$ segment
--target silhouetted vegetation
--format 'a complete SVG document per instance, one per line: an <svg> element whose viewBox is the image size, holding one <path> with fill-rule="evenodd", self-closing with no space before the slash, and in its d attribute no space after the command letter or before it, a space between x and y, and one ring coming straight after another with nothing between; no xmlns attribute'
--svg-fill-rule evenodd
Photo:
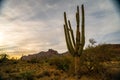
<svg viewBox="0 0 120 80"><path fill-rule="evenodd" d="M3 61L7 61L9 56L8 55L3 53L4 54L0 54L0 63L5 62Z"/></svg>

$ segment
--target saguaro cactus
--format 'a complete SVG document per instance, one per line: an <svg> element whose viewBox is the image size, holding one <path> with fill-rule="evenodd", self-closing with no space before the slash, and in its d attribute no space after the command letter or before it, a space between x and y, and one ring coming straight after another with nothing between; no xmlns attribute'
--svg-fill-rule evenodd
<svg viewBox="0 0 120 80"><path fill-rule="evenodd" d="M82 15L82 19L81 23L82 21L81 26L81 34L80 31L80 26L79 28L80 24L79 10L79 6L77 6L76 19L77 26L76 35L76 42L75 40L73 32L70 21L68 19L67 21L66 12L64 12L64 22L65 20L64 29L65 36L67 47L68 49L71 54L71 55L76 56L80 56L82 53L85 42L85 31L84 28L85 24L84 20L85 22L84 15L84 7L82 4L81 9Z"/></svg>
<svg viewBox="0 0 120 80"><path fill-rule="evenodd" d="M82 17L81 20L82 18L81 25L81 33L80 30L80 26L79 28L80 24L80 20L79 11L79 6L77 6L76 19L77 26L75 27L77 27L76 32L76 41L75 39L72 27L71 26L70 20L67 20L66 13L65 11L64 14L64 22L65 20L64 29L65 37L68 50L75 59L75 73L77 73L77 64L79 60L79 58L81 55L83 51L83 48L85 44L85 29L84 31L85 24L84 9L84 5L82 5L81 8Z"/></svg>

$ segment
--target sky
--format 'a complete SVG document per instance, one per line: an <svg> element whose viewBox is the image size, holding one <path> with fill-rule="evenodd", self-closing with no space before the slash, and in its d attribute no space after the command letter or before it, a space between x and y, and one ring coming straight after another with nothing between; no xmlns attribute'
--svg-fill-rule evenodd
<svg viewBox="0 0 120 80"><path fill-rule="evenodd" d="M77 29L76 28L75 16L76 10L77 5L82 6L80 5L84 4L85 10L85 33L86 41L85 45L87 46L89 44L89 40L90 38L94 38L96 40L97 44L106 43L116 44L120 44L120 8L120 4L119 0L0 0L0 52L3 53L7 53L10 55L19 56L36 53L42 51L46 51L49 49L54 49L58 51L60 53L67 51L65 40L63 27L64 21L63 14L65 10L68 18L71 22L73 30Z"/></svg>

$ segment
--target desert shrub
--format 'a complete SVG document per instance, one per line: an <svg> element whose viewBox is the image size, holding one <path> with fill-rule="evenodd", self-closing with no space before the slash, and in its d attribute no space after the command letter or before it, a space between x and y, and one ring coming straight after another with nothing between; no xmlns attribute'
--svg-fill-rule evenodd
<svg viewBox="0 0 120 80"><path fill-rule="evenodd" d="M90 45L86 48L84 52L87 59L88 58L90 60L96 60L100 62L106 61L110 61L112 56L111 53L112 52L110 48L108 48L110 47L105 44L99 44L101 45L94 46L90 46Z"/></svg>
<svg viewBox="0 0 120 80"><path fill-rule="evenodd" d="M50 77L51 75L51 73L50 72L45 70L46 71L44 71L35 77L37 77L37 78Z"/></svg>
<svg viewBox="0 0 120 80"><path fill-rule="evenodd" d="M39 63L39 60L35 58L32 59L27 61L29 63L33 63L31 64L38 63Z"/></svg>
<svg viewBox="0 0 120 80"><path fill-rule="evenodd" d="M12 58L8 60L12 63L10 64L18 64L19 62L20 61L14 58Z"/></svg>
<svg viewBox="0 0 120 80"><path fill-rule="evenodd" d="M104 45L99 45L95 46L91 46L87 47L87 50L86 48L80 58L80 64L79 62L80 66L79 74L81 75L96 76L98 79L98 77L103 80L109 80L107 76L109 76L109 73L107 73L107 69L103 64L103 62L108 61L112 58L111 57L110 51L108 46Z"/></svg>
<svg viewBox="0 0 120 80"><path fill-rule="evenodd" d="M4 62L4 61L8 60L9 55L8 57L8 55L3 53L4 54L0 54L0 62Z"/></svg>
<svg viewBox="0 0 120 80"><path fill-rule="evenodd" d="M96 56L87 54L83 54L81 57L81 59L80 63L81 67L83 67L85 72L86 69L86 72L84 73L91 73L92 72L96 73L100 73L104 71L106 69L104 67L101 63L101 62Z"/></svg>
<svg viewBox="0 0 120 80"><path fill-rule="evenodd" d="M48 71L43 71L42 75L45 76L51 77L50 76L50 72Z"/></svg>
<svg viewBox="0 0 120 80"><path fill-rule="evenodd" d="M108 73L107 72L107 68L105 67L104 66L101 62L91 55L86 56L85 52L81 57L80 60L80 66L79 75L81 76L85 75L88 76L96 78L94 79L97 80L110 80L108 75L110 74Z"/></svg>
<svg viewBox="0 0 120 80"><path fill-rule="evenodd" d="M0 80L3 80L1 76L0 75Z"/></svg>
<svg viewBox="0 0 120 80"><path fill-rule="evenodd" d="M7 69L6 68L5 73L11 73L11 70Z"/></svg>
<svg viewBox="0 0 120 80"><path fill-rule="evenodd" d="M19 62L16 60L11 61L14 63L12 64L17 64Z"/></svg>
<svg viewBox="0 0 120 80"><path fill-rule="evenodd" d="M25 71L27 72L20 73L21 78L24 80L34 80L34 76L32 71Z"/></svg>
<svg viewBox="0 0 120 80"><path fill-rule="evenodd" d="M4 74L0 72L0 80L3 80L2 76L4 76L1 74Z"/></svg>
<svg viewBox="0 0 120 80"><path fill-rule="evenodd" d="M65 71L68 71L70 67L71 62L70 59L65 56L61 56L57 57L54 57L49 60L49 64L51 65L55 65L57 68L57 69Z"/></svg>
<svg viewBox="0 0 120 80"><path fill-rule="evenodd" d="M60 76L60 71L56 71L52 73L55 75L53 76Z"/></svg>
<svg viewBox="0 0 120 80"><path fill-rule="evenodd" d="M115 73L112 78L114 79L112 80L120 80L120 71L116 73Z"/></svg>

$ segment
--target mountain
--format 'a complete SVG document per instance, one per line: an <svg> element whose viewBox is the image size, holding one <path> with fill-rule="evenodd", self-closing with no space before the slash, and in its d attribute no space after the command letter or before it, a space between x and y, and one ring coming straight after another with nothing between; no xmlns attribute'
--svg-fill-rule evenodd
<svg viewBox="0 0 120 80"><path fill-rule="evenodd" d="M22 55L21 60L26 60L37 59L48 58L53 56L60 55L56 50L50 49L49 50L45 52L46 51L42 51L36 54L32 54L27 56L23 56Z"/></svg>

